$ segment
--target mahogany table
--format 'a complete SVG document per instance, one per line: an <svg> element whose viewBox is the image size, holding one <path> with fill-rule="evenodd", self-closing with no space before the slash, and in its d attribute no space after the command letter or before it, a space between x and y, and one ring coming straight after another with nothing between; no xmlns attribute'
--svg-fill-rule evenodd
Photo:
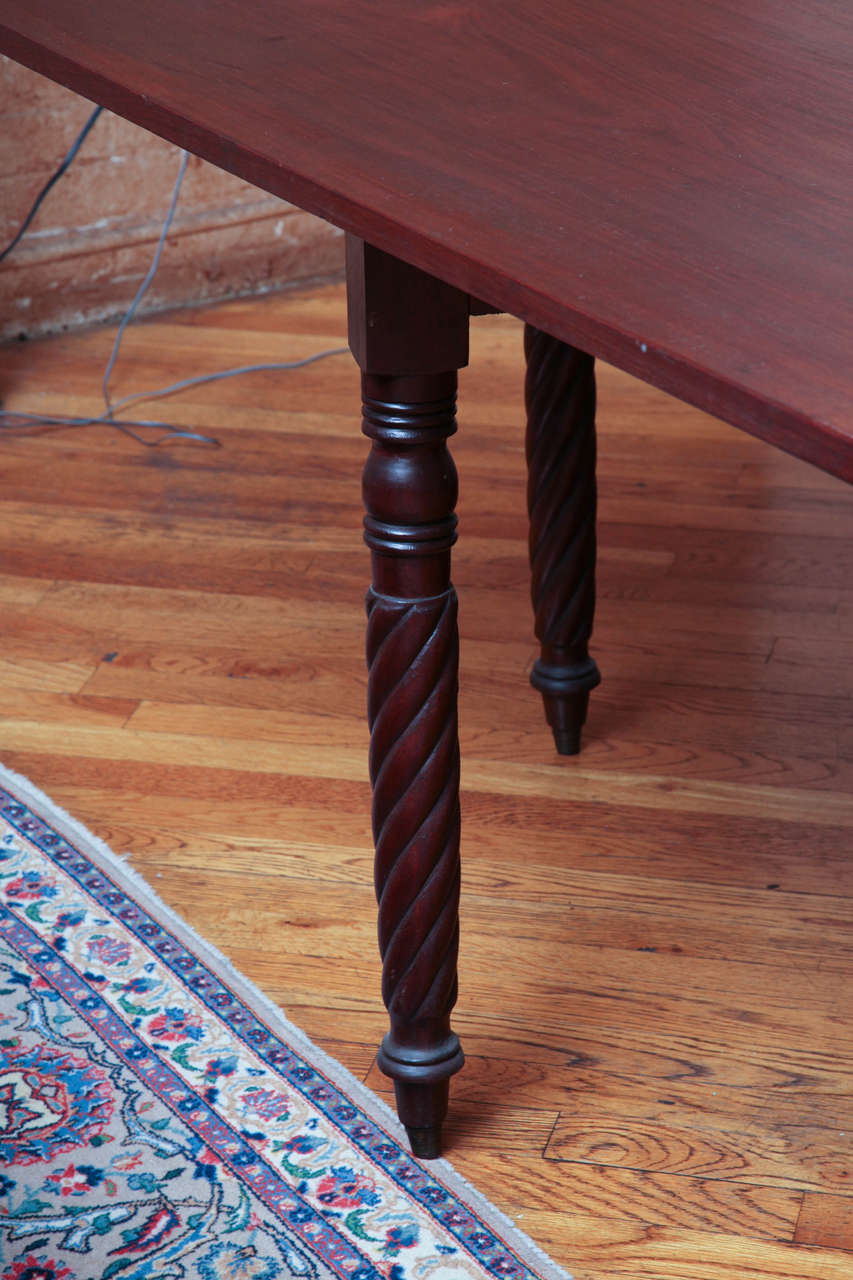
<svg viewBox="0 0 853 1280"><path fill-rule="evenodd" d="M853 478L853 381L850 356L853 289L853 6L842 0L409 0L0 0L0 51L274 194L321 215L347 231L350 341L363 375L363 429L373 442L364 476L365 534L374 567L368 606L369 711L383 992L392 1026L379 1051L417 1154L437 1155L450 1077L464 1061L449 1019L456 994L459 862L456 602L449 575L457 480L445 440L455 429L456 370L466 363L469 313L501 308L526 320L529 485L533 595L542 656L534 671L560 751L574 752L597 671L587 652L594 597L594 357L599 357L849 481Z"/></svg>

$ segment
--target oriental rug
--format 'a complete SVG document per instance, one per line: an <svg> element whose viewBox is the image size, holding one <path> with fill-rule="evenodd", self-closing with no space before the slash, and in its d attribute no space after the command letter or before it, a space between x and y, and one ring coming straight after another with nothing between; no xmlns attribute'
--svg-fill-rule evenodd
<svg viewBox="0 0 853 1280"><path fill-rule="evenodd" d="M351 1075L308 1041L267 999L163 904L134 872L25 780L0 768L0 1280L330 1280L485 1280L566 1280L564 1274L443 1160L422 1165L410 1155L395 1116Z"/></svg>

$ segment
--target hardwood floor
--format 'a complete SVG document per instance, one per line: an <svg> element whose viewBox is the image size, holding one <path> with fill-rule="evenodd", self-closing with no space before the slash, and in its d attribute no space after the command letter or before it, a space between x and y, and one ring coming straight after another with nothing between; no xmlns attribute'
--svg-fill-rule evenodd
<svg viewBox="0 0 853 1280"><path fill-rule="evenodd" d="M462 375L461 428L452 445L462 481L455 579L461 598L464 894L461 993L456 1022L469 1062L454 1084L448 1153L454 1164L581 1280L849 1280L853 1270L853 662L853 492L846 486L607 368L600 369L600 573L593 652L602 670L580 758L559 758L527 675L535 655L527 590L520 324L502 316L474 322L471 368ZM145 409L219 438L219 450L179 442L150 451L105 428L0 437L0 754L119 851L314 1038L380 1092L387 1088L372 1059L385 1025L378 994L364 714L363 601L369 567L360 534L358 375L348 355L295 372L235 378ZM334 287L165 317L130 330L114 385L115 395L237 362L295 358L340 343L345 330L343 290ZM94 413L112 334L102 330L2 349L0 389L7 408Z"/></svg>

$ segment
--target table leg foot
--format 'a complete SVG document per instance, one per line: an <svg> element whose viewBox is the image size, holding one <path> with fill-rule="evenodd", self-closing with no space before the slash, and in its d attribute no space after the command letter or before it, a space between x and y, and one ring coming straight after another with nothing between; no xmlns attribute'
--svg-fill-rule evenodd
<svg viewBox="0 0 853 1280"><path fill-rule="evenodd" d="M428 1160L440 1158L442 1150L441 1126L436 1126L429 1128L423 1128L407 1127L407 1132L410 1142L412 1153L415 1157Z"/></svg>
<svg viewBox="0 0 853 1280"><path fill-rule="evenodd" d="M599 671L588 651L595 607L596 513L596 453L595 420L596 396L593 358L527 324L525 328L528 487L529 539L532 599L541 654L531 673L531 684L542 693L547 718L559 754L569 755L578 753L591 690L601 681Z"/></svg>
<svg viewBox="0 0 853 1280"><path fill-rule="evenodd" d="M447 1113L449 1097L449 1079L431 1085L413 1084L399 1080L395 1080L395 1096L398 1114L406 1129L414 1156L425 1159L434 1159L440 1157L442 1150L442 1125Z"/></svg>
<svg viewBox="0 0 853 1280"><path fill-rule="evenodd" d="M531 684L542 693L547 723L551 728L556 749L559 754L568 756L578 754L580 750L582 729L586 721L589 699L589 691L583 691L579 693L566 692L550 693L541 682L541 664L537 661L531 674Z"/></svg>

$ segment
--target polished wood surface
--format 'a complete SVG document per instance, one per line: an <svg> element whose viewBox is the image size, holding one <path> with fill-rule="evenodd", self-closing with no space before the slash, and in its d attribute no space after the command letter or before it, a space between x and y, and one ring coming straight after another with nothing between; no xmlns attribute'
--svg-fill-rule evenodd
<svg viewBox="0 0 853 1280"><path fill-rule="evenodd" d="M848 487L606 367L599 367L599 598L594 640L605 680L593 696L581 756L557 758L526 675L537 655L528 597L521 385L524 374L521 325L493 316L472 324L472 366L461 373L460 429L451 444L462 476L454 573L460 597L464 944L456 1021L469 1061L456 1080L446 1148L455 1165L583 1280L849 1280L853 1247L851 1168L853 741L853 497ZM184 445L148 452L106 429L0 437L1 756L123 852L166 899L267 991L300 1026L391 1100L373 1057L386 1023L379 999L364 703L363 600L367 564L358 476L369 446L357 429L358 371L346 355L293 373L226 381L158 406L171 420L220 437L219 451ZM346 330L342 289L171 316L130 329L115 385L121 394L248 358L290 358L340 344ZM0 388L8 407L93 412L112 333L98 332L2 349Z"/></svg>
<svg viewBox="0 0 853 1280"><path fill-rule="evenodd" d="M853 281L853 12L847 0L770 0L748 5L729 0L592 3L501 0L291 0L248 8L243 0L111 0L108 10L87 0L0 0L0 50L230 170L455 285L837 474L853 479L853 391L850 378Z"/></svg>

